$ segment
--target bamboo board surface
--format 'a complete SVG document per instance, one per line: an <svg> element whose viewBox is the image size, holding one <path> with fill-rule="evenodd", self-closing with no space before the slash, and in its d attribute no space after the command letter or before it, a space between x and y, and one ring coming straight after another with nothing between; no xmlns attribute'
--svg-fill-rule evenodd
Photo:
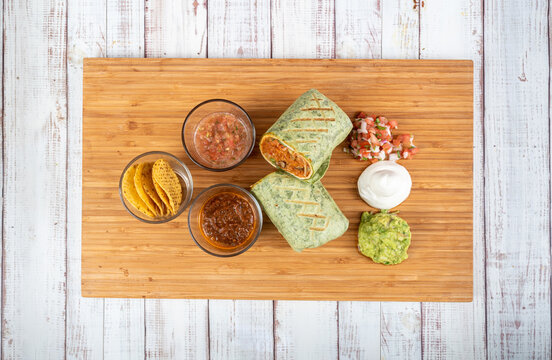
<svg viewBox="0 0 552 360"><path fill-rule="evenodd" d="M472 297L472 192L473 72L472 61L410 60L310 60L154 59L85 59L83 76L83 191L82 256L82 296L111 297L355 300L441 301L470 301ZM361 110L399 120L399 132L413 133L420 152L414 160L401 162L411 173L414 188L408 200L399 206L400 214L412 227L412 241L408 260L397 266L382 266L359 254L356 248L356 235L361 212L371 209L357 195L356 180L367 164L353 159L338 146L334 152L330 169L322 181L351 223L346 235L319 248L295 253L266 217L261 237L249 251L237 257L226 259L212 257L198 248L188 234L186 214L167 224L149 225L137 221L126 212L119 199L118 182L123 168L133 157L147 151L160 150L174 154L188 165L194 177L194 194L215 183L229 182L246 188L274 169L262 159L256 147L249 159L239 167L224 173L215 173L200 169L187 158L180 140L182 122L190 109L198 103L209 98L227 98L242 105L253 119L259 137L300 94L314 87L329 97L351 116Z"/></svg>

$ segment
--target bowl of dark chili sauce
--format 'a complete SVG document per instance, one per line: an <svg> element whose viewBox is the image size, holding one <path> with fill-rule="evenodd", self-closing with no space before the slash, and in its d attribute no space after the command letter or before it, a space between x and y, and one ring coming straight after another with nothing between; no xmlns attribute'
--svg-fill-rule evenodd
<svg viewBox="0 0 552 360"><path fill-rule="evenodd" d="M253 150L255 138L255 129L253 123L245 110L237 104L225 99L212 99L203 102L192 109L185 119L182 130L182 142L186 152L192 161L202 168L213 171L226 171L238 166L246 160Z"/></svg>
<svg viewBox="0 0 552 360"><path fill-rule="evenodd" d="M252 246L260 233L262 226L262 211L257 201L249 192L242 188L231 184L220 184L208 188L199 194L190 207L188 221L189 229L193 239L200 248L211 255L226 257L241 254Z"/></svg>

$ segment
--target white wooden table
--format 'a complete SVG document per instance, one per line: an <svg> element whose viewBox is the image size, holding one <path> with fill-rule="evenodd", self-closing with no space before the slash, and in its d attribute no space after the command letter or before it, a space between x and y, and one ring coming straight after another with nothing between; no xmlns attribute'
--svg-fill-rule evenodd
<svg viewBox="0 0 552 360"><path fill-rule="evenodd" d="M140 358L285 359L474 359L547 359L551 358L550 189L550 49L549 3L544 0L424 0L299 0L99 0L3 0L3 64L2 300L1 307L2 357L9 359L136 359ZM92 299L80 297L81 147L82 57L111 57L436 58L473 59L475 67L474 94L474 302L470 303L413 303Z"/></svg>

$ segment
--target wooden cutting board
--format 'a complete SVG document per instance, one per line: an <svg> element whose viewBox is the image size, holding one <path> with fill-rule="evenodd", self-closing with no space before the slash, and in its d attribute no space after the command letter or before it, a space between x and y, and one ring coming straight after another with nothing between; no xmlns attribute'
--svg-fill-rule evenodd
<svg viewBox="0 0 552 360"><path fill-rule="evenodd" d="M472 301L472 195L473 69L471 61L413 60L140 59L84 59L83 138L82 295L89 297L207 298L246 299L373 300L411 301ZM319 248L295 253L266 216L261 236L249 251L234 258L217 258L204 253L191 239L187 226L187 212L168 224L152 225L139 222L126 212L119 198L118 183L123 168L135 156L151 150L167 151L184 160L193 175L195 196L204 188L217 183L229 182L246 188L274 169L262 159L257 148L243 165L228 172L216 173L200 169L188 159L182 146L180 133L183 120L193 106L208 98L225 98L238 103L248 111L256 126L257 140L296 98L309 88L316 88L334 101L350 116L361 110L400 121L397 133L413 133L420 152L413 160L399 162L409 170L413 180L411 196L399 207L400 215L411 225L412 241L408 259L398 266L377 265L357 251L357 232L361 212L372 209L357 196L356 180L368 164L354 159L339 146L334 151L330 168L322 182L351 222L346 235Z"/></svg>

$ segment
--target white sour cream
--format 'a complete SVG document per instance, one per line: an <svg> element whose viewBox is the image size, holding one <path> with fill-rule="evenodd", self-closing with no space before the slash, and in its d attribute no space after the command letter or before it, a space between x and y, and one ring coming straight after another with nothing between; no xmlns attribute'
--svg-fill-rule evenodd
<svg viewBox="0 0 552 360"><path fill-rule="evenodd" d="M372 207L380 209L390 209L396 207L401 203L409 196L412 184L411 176L404 167L392 161L379 161L366 168L360 176L357 183L359 193L361 198Z"/></svg>

